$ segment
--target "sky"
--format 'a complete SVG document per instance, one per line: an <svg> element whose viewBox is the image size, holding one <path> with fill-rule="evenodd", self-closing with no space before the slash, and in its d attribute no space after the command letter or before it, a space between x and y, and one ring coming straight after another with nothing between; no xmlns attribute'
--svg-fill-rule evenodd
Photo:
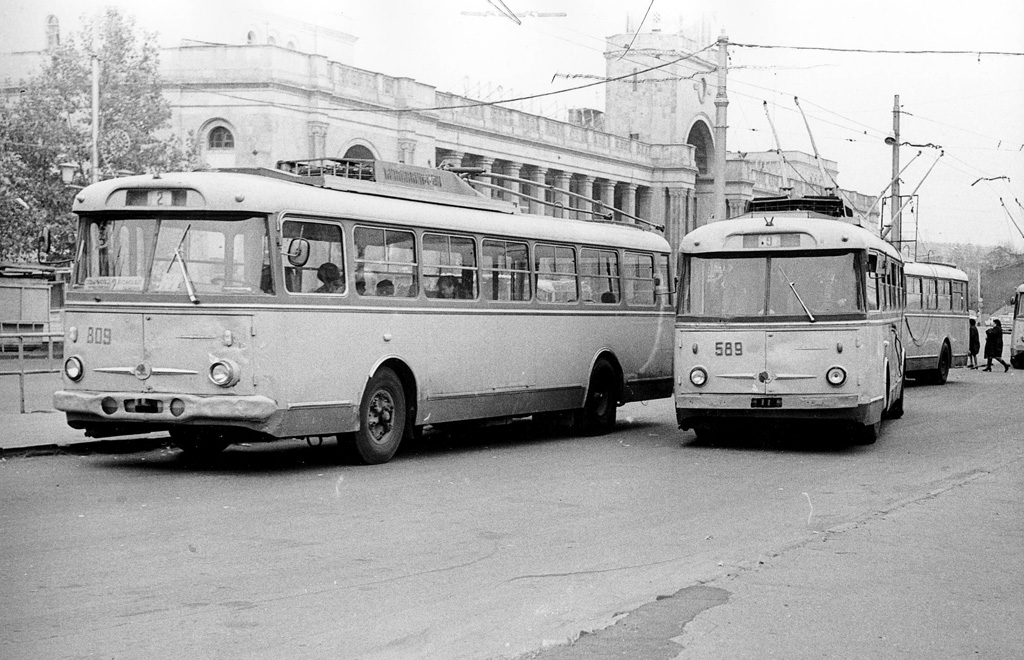
<svg viewBox="0 0 1024 660"><path fill-rule="evenodd" d="M1024 252L1024 45L1024 4L1016 0L979 0L969 3L908 0L894 1L736 0L505 0L505 5L522 16L520 25L500 15L490 0L379 1L328 3L350 19L347 29L358 37L354 65L391 74L408 76L446 92L490 94L489 99L506 98L551 92L587 82L557 74L604 74L605 37L627 33L626 16L670 32L681 22L713 42L724 32L731 42L727 88L729 94L727 147L731 151L764 151L777 147L763 105L767 100L782 148L813 154L812 137L821 157L839 162L839 185L870 195L879 195L893 178L892 147L883 142L893 131L894 96L900 99L900 141L942 148L901 146L901 194L914 194L919 240L1008 246ZM535 107L603 107L603 95L599 87L534 100ZM781 47L823 48L864 51L842 52ZM807 115L810 131L806 128L793 97ZM905 53L876 51L942 51L930 53Z"/></svg>
<svg viewBox="0 0 1024 660"><path fill-rule="evenodd" d="M894 96L900 95L900 141L939 148L900 147L902 194L917 193L912 207L920 241L1004 245L1024 252L1024 2L1017 0L975 0L969 3L934 0L504 0L505 6L522 15L520 25L499 14L498 0L220 0L206 0L224 12L253 10L295 18L356 36L352 65L490 101L533 95L547 95L510 106L564 119L569 107L604 108L604 83L575 91L563 91L594 80L565 77L578 74L604 76L606 38L628 43L631 29L674 31L683 24L702 45L711 45L723 32L729 39L727 148L732 152L775 150L776 145L763 104L767 102L782 148L813 154L811 135L821 157L838 163L840 186L870 195L880 195L893 177L892 150L883 140L892 133ZM76 0L76 6L118 4L137 17L141 27L163 33L163 46L202 27L195 12L145 0ZM38 0L0 0L0 6L17 6ZM692 72L682 63L672 66L681 76ZM793 98L807 114L809 133Z"/></svg>

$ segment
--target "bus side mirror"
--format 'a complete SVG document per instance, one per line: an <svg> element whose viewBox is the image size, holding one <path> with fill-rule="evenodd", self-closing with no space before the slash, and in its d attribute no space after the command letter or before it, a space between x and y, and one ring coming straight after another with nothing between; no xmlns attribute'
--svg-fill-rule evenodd
<svg viewBox="0 0 1024 660"><path fill-rule="evenodd" d="M286 254L290 264L295 267L303 267L308 261L310 253L310 244L308 240L300 238L290 240Z"/></svg>
<svg viewBox="0 0 1024 660"><path fill-rule="evenodd" d="M72 258L55 258L52 253L53 247L53 243L52 234L49 226L44 226L41 231L37 246L37 260L40 264L47 265L67 264L71 262Z"/></svg>

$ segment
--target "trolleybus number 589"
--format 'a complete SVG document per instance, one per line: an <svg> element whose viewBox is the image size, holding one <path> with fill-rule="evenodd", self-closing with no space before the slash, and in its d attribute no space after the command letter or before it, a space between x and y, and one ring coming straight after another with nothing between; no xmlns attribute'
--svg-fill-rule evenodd
<svg viewBox="0 0 1024 660"><path fill-rule="evenodd" d="M715 347L715 356L741 356L743 353L743 347L742 342L716 342Z"/></svg>

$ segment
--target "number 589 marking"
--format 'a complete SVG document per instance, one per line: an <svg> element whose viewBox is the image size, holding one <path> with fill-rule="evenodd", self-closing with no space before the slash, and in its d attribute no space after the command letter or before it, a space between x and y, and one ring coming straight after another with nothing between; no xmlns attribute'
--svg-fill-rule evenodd
<svg viewBox="0 0 1024 660"><path fill-rule="evenodd" d="M743 353L743 347L742 342L715 342L715 356L741 356Z"/></svg>

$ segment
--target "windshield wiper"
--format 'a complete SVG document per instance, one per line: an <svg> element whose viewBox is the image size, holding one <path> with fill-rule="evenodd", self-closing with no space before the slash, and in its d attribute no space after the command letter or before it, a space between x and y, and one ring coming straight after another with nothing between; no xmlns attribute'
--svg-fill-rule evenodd
<svg viewBox="0 0 1024 660"><path fill-rule="evenodd" d="M786 281L812 324L816 319L802 299L796 287L794 282L790 280L790 279L781 266L782 265L777 265L777 267L783 275Z"/></svg>
<svg viewBox="0 0 1024 660"><path fill-rule="evenodd" d="M174 251L174 256L180 267L186 287L187 293L191 302L198 305L199 301L196 295L194 286L189 275L186 262L181 253L180 249L186 238L192 224L189 224L183 233L183 235ZM174 262L173 258L171 264L169 264L167 273L169 272Z"/></svg>

